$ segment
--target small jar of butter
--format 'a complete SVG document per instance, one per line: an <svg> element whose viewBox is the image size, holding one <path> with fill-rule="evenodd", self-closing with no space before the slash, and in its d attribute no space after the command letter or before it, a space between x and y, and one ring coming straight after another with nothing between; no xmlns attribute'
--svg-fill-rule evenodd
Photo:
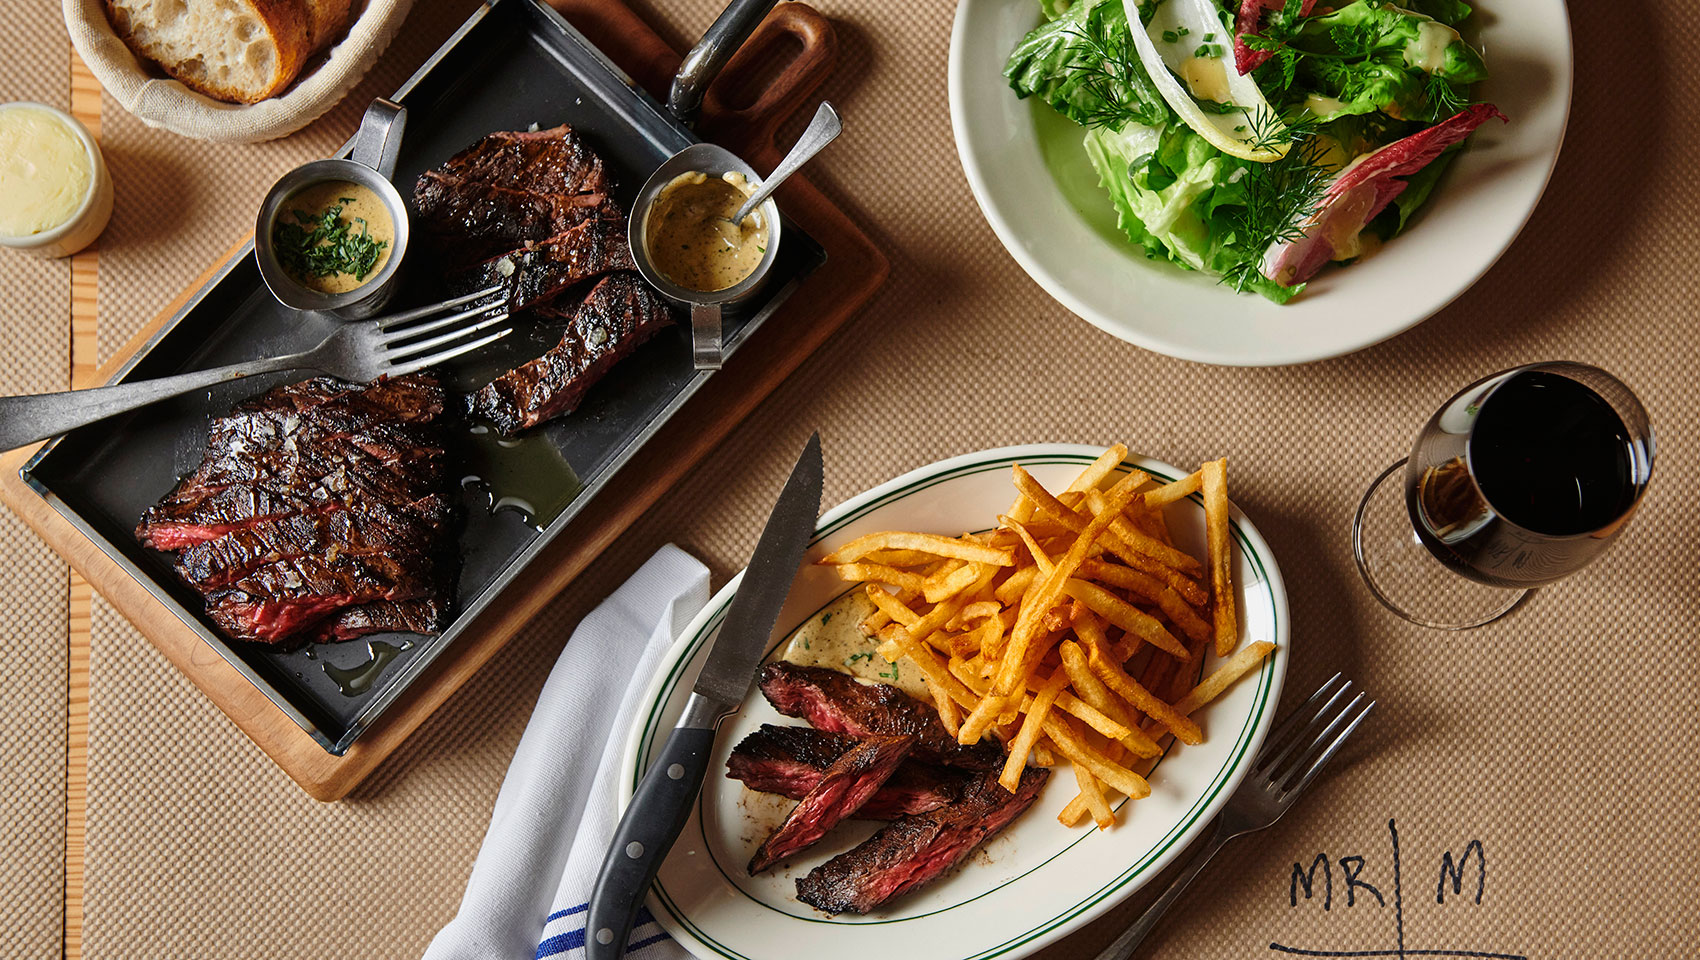
<svg viewBox="0 0 1700 960"><path fill-rule="evenodd" d="M64 111L33 102L0 103L0 246L22 250L44 257L66 257L88 246L107 225L113 206L113 187L99 147L85 126Z"/></svg>

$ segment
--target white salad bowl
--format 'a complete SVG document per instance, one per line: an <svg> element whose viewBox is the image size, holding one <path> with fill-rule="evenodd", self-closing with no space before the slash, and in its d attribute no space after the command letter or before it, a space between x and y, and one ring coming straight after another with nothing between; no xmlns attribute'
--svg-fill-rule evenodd
<svg viewBox="0 0 1700 960"><path fill-rule="evenodd" d="M1039 129L1045 108L1017 98L1001 74L1011 49L1042 20L1037 0L959 0L951 41L948 74L950 107L957 150L975 199L1003 245L1039 286L1071 311L1118 338L1164 354L1200 362L1247 366L1303 363L1350 353L1399 334L1439 311L1477 281L1509 247L1535 209L1557 160L1568 116L1573 73L1570 25L1563 0L1475 0L1476 14L1462 29L1485 58L1491 76L1473 91L1475 97L1498 106L1512 122L1490 121L1476 132L1409 227L1376 254L1346 268L1328 267L1284 307L1218 283L1215 277L1147 259L1115 226L1115 214L1082 149L1057 151L1054 175L1045 155Z"/></svg>

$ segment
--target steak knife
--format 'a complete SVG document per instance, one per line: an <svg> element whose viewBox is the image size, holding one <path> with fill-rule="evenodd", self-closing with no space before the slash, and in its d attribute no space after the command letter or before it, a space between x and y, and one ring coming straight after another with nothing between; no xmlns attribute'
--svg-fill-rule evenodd
<svg viewBox="0 0 1700 960"><path fill-rule="evenodd" d="M587 960L618 960L624 955L633 920L661 864L684 825L707 772L719 721L736 710L747 694L816 523L823 483L823 464L818 432L809 440L779 496L740 583L725 620L677 724L638 787L615 832L592 893L587 916L585 944Z"/></svg>

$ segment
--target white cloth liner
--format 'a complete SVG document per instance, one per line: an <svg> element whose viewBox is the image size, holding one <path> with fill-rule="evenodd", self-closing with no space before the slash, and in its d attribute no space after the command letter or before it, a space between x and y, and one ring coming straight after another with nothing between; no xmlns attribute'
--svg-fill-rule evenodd
<svg viewBox="0 0 1700 960"><path fill-rule="evenodd" d="M107 92L124 108L149 126L164 129L193 139L224 142L257 142L289 135L322 115L351 91L391 42L415 0L365 0L363 12L356 0L357 15L344 37L327 52L314 55L294 82L279 96L253 104L232 104L208 98L173 79L149 72L114 32L104 12L104 0L61 0L66 27L75 49Z"/></svg>
<svg viewBox="0 0 1700 960"><path fill-rule="evenodd" d="M668 648L709 599L708 571L701 563L669 543L579 624L546 681L500 790L490 824L457 915L434 937L424 960L549 960L582 957L588 898L618 818L615 783L637 703ZM656 925L645 907L629 939L628 955L643 960L682 960L690 955Z"/></svg>

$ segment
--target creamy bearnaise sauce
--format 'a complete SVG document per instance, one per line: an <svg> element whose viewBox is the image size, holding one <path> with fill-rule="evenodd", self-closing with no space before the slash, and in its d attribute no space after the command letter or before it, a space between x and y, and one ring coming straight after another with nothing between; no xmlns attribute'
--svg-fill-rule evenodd
<svg viewBox="0 0 1700 960"><path fill-rule="evenodd" d="M698 171L677 176L658 193L647 220L647 246L650 259L666 278L686 289L711 293L733 287L754 272L766 254L768 229L759 209L751 212L740 224L732 224L732 218L754 189L740 173L728 172L716 179Z"/></svg>
<svg viewBox="0 0 1700 960"><path fill-rule="evenodd" d="M862 633L860 623L876 611L863 590L855 588L817 613L792 634L782 654L782 660L801 666L818 666L834 669L865 680L892 685L918 699L930 702L931 697L919 668L906 659L890 664L877 651L878 641Z"/></svg>

